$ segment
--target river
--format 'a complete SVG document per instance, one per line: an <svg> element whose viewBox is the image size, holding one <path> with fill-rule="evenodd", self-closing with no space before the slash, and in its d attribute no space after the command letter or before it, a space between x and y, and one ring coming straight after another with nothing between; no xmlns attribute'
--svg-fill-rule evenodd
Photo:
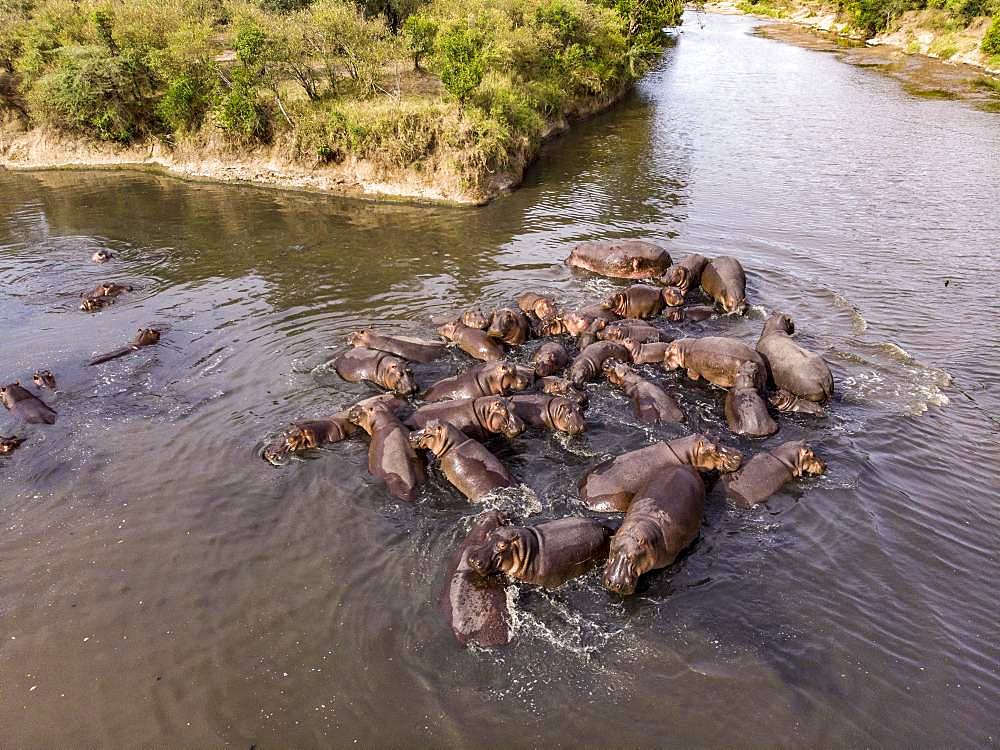
<svg viewBox="0 0 1000 750"><path fill-rule="evenodd" d="M1000 367L1000 118L964 103L912 97L895 80L828 55L754 36L750 18L689 15L677 42L624 103L549 145L521 189L480 210L370 203L125 172L0 173L0 379L27 381L36 367L50 367L60 380L55 427L22 426L0 411L0 435L16 430L30 440L0 466L0 738L3 747L106 746L734 746L993 746L1000 731ZM550 290L566 305L589 302L617 285L561 266L571 242L611 237L646 237L675 253L734 254L747 266L753 311L745 320L712 320L691 330L756 340L765 311L790 313L802 343L825 355L838 388L828 419L781 417L782 430L763 447L804 436L830 465L825 477L796 482L753 512L729 507L717 486L708 497L703 534L691 552L628 600L606 594L595 573L551 593L512 588L516 633L507 649L460 648L437 605L448 557L475 512L437 480L416 505L396 502L366 474L366 444L358 439L276 469L258 458L263 442L290 419L329 413L367 393L322 368L350 331L365 324L427 336L430 319L467 305L500 306L528 287ZM599 458L699 429L751 454L762 448L726 434L719 393L669 376L691 418L688 426L642 428L608 387L592 387L588 434L572 441L531 434L501 447L501 456L528 488L504 501L533 520L580 512L574 485ZM120 345L149 323L165 331L160 347L98 368L82 366L92 354ZM78 312L79 293L108 278L137 288L99 315ZM458 354L415 371L425 385L465 363ZM117 255L106 267L88 260L99 247Z"/></svg>

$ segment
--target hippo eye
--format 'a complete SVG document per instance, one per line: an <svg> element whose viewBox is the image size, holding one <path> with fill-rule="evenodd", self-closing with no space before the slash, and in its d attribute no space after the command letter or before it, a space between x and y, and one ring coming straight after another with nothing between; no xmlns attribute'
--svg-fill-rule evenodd
<svg viewBox="0 0 1000 750"><path fill-rule="evenodd" d="M507 542L503 541L498 541L495 546L496 552L504 552L507 548Z"/></svg>

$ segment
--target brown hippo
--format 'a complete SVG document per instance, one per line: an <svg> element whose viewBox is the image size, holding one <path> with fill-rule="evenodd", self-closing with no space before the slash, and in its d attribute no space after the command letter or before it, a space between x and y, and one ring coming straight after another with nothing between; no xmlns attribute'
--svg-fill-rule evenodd
<svg viewBox="0 0 1000 750"><path fill-rule="evenodd" d="M512 634L510 615L504 586L497 576L486 577L473 570L468 560L469 549L481 547L488 534L505 522L497 510L489 510L476 519L471 530L454 555L441 603L455 637L463 644L473 643L483 647L499 646L509 642Z"/></svg>
<svg viewBox="0 0 1000 750"><path fill-rule="evenodd" d="M557 309L554 301L550 298L530 291L525 292L518 296L517 303L519 309L526 314L531 315L541 321L547 321L557 316Z"/></svg>
<svg viewBox="0 0 1000 750"><path fill-rule="evenodd" d="M160 331L153 329L139 329L136 336L130 344L99 356L91 360L88 365L92 366L104 363L121 357L137 351L142 348L154 345L158 343L160 339Z"/></svg>
<svg viewBox="0 0 1000 750"><path fill-rule="evenodd" d="M790 336L795 329L791 319L786 315L776 312L767 318L756 347L758 352L763 355L769 367L771 376L777 388L809 401L824 402L833 395L833 377L829 367L822 357L799 346Z"/></svg>
<svg viewBox="0 0 1000 750"><path fill-rule="evenodd" d="M755 456L737 472L728 476L723 479L727 494L739 506L749 508L764 501L779 490L794 477L800 477L807 474L820 475L825 472L825 465L804 441L790 441L769 452L761 453Z"/></svg>
<svg viewBox="0 0 1000 750"><path fill-rule="evenodd" d="M459 322L453 321L442 326L437 330L441 335L453 342L461 349L476 359L489 362L502 359L504 355L504 350L502 345L492 338L483 330L466 326Z"/></svg>
<svg viewBox="0 0 1000 750"><path fill-rule="evenodd" d="M668 286L662 288L661 293L662 300L665 306L669 308L675 308L679 307L685 303L686 298L683 292L679 287ZM667 314L670 314L668 310Z"/></svg>
<svg viewBox="0 0 1000 750"><path fill-rule="evenodd" d="M601 375L603 363L610 357L624 361L631 361L630 352L620 343L609 341L600 341L592 344L583 349L573 362L569 369L568 378L573 384L580 385Z"/></svg>
<svg viewBox="0 0 1000 750"><path fill-rule="evenodd" d="M709 261L704 268L701 277L701 287L726 313L743 315L747 310L746 291L746 279L744 269L737 259L727 256L722 256Z"/></svg>
<svg viewBox="0 0 1000 750"><path fill-rule="evenodd" d="M431 386L421 397L426 401L436 401L452 399L474 398L491 395L507 395L511 392L525 390L531 383L524 378L515 364L508 362L493 362L475 366L463 373L440 380Z"/></svg>
<svg viewBox="0 0 1000 750"><path fill-rule="evenodd" d="M669 321L674 323L693 322L700 322L712 318L716 313L715 307L707 305L688 305L682 308L675 307L665 312L665 316Z"/></svg>
<svg viewBox="0 0 1000 750"><path fill-rule="evenodd" d="M699 254L692 254L687 256L681 261L672 265L659 280L665 287L677 289L683 299L691 290L699 285L703 271L708 262L708 258Z"/></svg>
<svg viewBox="0 0 1000 750"><path fill-rule="evenodd" d="M569 400L578 406L582 408L587 405L587 398L586 393L573 386L574 385L564 378L551 376L544 377L539 380L542 392L549 395L560 396Z"/></svg>
<svg viewBox="0 0 1000 750"><path fill-rule="evenodd" d="M470 308L460 313L459 322L463 325L480 330L485 330L489 326L490 318L483 313L479 308Z"/></svg>
<svg viewBox="0 0 1000 750"><path fill-rule="evenodd" d="M573 248L565 264L608 277L630 279L641 279L659 276L666 272L671 264L671 258L667 251L651 243L634 240L613 240L611 241L592 241L580 243Z"/></svg>
<svg viewBox="0 0 1000 750"><path fill-rule="evenodd" d="M803 399L783 389L780 389L769 394L769 402L780 412L795 412L809 414L815 416L821 416L825 414L823 407L819 404L815 402Z"/></svg>
<svg viewBox="0 0 1000 750"><path fill-rule="evenodd" d="M563 432L573 436L585 431L586 427L584 418L579 406L572 401L561 396L543 395L519 395L511 398L517 414L525 423L534 427Z"/></svg>
<svg viewBox="0 0 1000 750"><path fill-rule="evenodd" d="M711 383L724 388L732 387L737 373L745 362L752 362L758 366L757 383L758 390L763 391L766 386L766 371L764 361L756 351L738 340L726 337L702 337L675 340L669 344L663 359L664 367L671 370L679 367L685 369L689 378L696 380L702 376Z"/></svg>
<svg viewBox="0 0 1000 750"><path fill-rule="evenodd" d="M630 338L626 338L620 342L629 352L632 362L636 364L662 364L666 353L669 347L669 342L653 342L642 344Z"/></svg>
<svg viewBox="0 0 1000 750"><path fill-rule="evenodd" d="M705 486L700 474L690 466L677 466L656 475L637 494L627 511L620 527L611 542L609 554L603 577L603 585L609 590L622 595L634 594L639 577L648 572L667 567L696 540L700 532L704 512Z"/></svg>
<svg viewBox="0 0 1000 750"><path fill-rule="evenodd" d="M535 526L519 527L500 526L489 533L482 544L469 550L468 561L471 567L483 576L501 572L512 578L549 589L555 588L572 579L581 576L606 558L611 537L617 524L613 522L581 517L569 517L541 523Z"/></svg>
<svg viewBox="0 0 1000 750"><path fill-rule="evenodd" d="M379 333L373 329L368 328L359 330L350 334L346 340L349 345L356 348L366 348L385 352L407 360L423 363L428 363L443 355L446 350L446 343L402 336L392 336Z"/></svg>
<svg viewBox="0 0 1000 750"><path fill-rule="evenodd" d="M666 333L644 321L630 318L607 324L597 335L597 339L621 342L627 338L641 344L668 341Z"/></svg>
<svg viewBox="0 0 1000 750"><path fill-rule="evenodd" d="M35 385L40 388L47 388L51 390L56 390L57 386L56 379L50 370L45 369L39 370L34 373L32 379Z"/></svg>
<svg viewBox="0 0 1000 750"><path fill-rule="evenodd" d="M534 365L536 377L547 377L563 370L570 363L570 357L564 346L557 342L546 342L532 355L530 362Z"/></svg>
<svg viewBox="0 0 1000 750"><path fill-rule="evenodd" d="M133 291L133 287L110 282L104 282L96 287L95 289L82 295L81 310L91 312L101 309L105 306L110 304L119 296L124 293Z"/></svg>
<svg viewBox="0 0 1000 750"><path fill-rule="evenodd" d="M524 431L525 423L517 416L514 404L509 400L501 396L486 396L477 398L451 400L424 405L417 409L404 423L413 430L424 427L430 420L437 419L449 423L461 430L468 436L476 440L486 440L493 434L501 434L508 438L516 437Z"/></svg>
<svg viewBox="0 0 1000 750"><path fill-rule="evenodd" d="M16 416L25 422L33 424L55 424L57 413L26 388L22 387L19 381L0 387L0 402Z"/></svg>
<svg viewBox="0 0 1000 750"><path fill-rule="evenodd" d="M346 351L332 360L332 364L340 377L349 382L359 382L366 381L375 385L405 396L412 394L418 389L407 361L385 352L363 347L355 347Z"/></svg>
<svg viewBox="0 0 1000 750"><path fill-rule="evenodd" d="M625 289L611 295L603 301L602 306L614 312L623 318L631 318L646 319L658 315L663 308L664 302L661 288L644 284L633 284Z"/></svg>
<svg viewBox="0 0 1000 750"><path fill-rule="evenodd" d="M371 438L369 448L369 473L384 481L391 494L403 500L414 501L419 488L426 480L426 473L423 459L414 452L409 440L409 431L400 421L390 406L382 402L360 402L348 410L348 418L367 432Z"/></svg>
<svg viewBox="0 0 1000 750"><path fill-rule="evenodd" d="M758 366L751 362L745 362L738 371L733 385L726 397L724 410L727 423L732 432L750 437L765 437L778 432L778 425L768 412L767 406L756 385L759 380Z"/></svg>
<svg viewBox="0 0 1000 750"><path fill-rule="evenodd" d="M571 333L566 326L564 317L558 314L554 317L539 321L535 328L536 337L554 336Z"/></svg>
<svg viewBox="0 0 1000 750"><path fill-rule="evenodd" d="M524 343L529 337L531 333L531 322L525 313L519 310L510 308L501 308L493 312L487 332L488 336L512 346L518 346Z"/></svg>
<svg viewBox="0 0 1000 750"><path fill-rule="evenodd" d="M92 262L100 264L104 263L114 258L113 253L106 249L102 249L93 253L91 257Z"/></svg>
<svg viewBox="0 0 1000 750"><path fill-rule="evenodd" d="M421 430L411 433L409 437L410 444L413 448L430 450L438 459L447 480L472 502L477 501L495 489L516 485L507 468L484 446L453 425L437 419L427 421Z"/></svg>
<svg viewBox="0 0 1000 750"><path fill-rule="evenodd" d="M16 436L12 436L8 437L4 436L0 436L0 455L8 455L12 453L24 443L26 439L20 438Z"/></svg>
<svg viewBox="0 0 1000 750"><path fill-rule="evenodd" d="M599 464L584 475L580 483L580 498L588 508L598 511L626 511L635 495L654 475L668 467L678 465L690 465L701 471L732 472L739 468L742 458L740 453L732 449L710 442L704 435L696 434L666 442L661 442L623 454Z"/></svg>
<svg viewBox="0 0 1000 750"><path fill-rule="evenodd" d="M608 380L614 385L621 388L632 401L635 415L645 424L679 423L685 421L686 417L674 398L667 393L659 386L642 378L628 365L617 360L610 359L604 362L603 370Z"/></svg>

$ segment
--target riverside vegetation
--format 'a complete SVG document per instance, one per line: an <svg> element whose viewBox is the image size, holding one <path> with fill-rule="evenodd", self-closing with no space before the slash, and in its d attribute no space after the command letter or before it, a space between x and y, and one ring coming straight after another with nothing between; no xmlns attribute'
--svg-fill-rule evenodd
<svg viewBox="0 0 1000 750"><path fill-rule="evenodd" d="M260 151L311 169L335 168L363 163L378 176L406 173L429 181L451 179L459 192L477 201L516 181L546 135L573 117L595 111L615 100L661 54L665 27L680 23L680 0L375 0L58 0L0 0L0 111L6 132L48 129L82 142L120 146L154 143L165 149L222 150L244 156Z"/></svg>

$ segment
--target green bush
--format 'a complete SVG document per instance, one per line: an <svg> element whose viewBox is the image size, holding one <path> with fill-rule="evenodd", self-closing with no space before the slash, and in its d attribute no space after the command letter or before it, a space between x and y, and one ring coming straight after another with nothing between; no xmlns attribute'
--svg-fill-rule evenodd
<svg viewBox="0 0 1000 750"><path fill-rule="evenodd" d="M993 19L981 43L981 50L988 55L1000 55L1000 12L992 18Z"/></svg>
<svg viewBox="0 0 1000 750"><path fill-rule="evenodd" d="M485 65L482 55L485 41L483 33L477 29L469 27L461 21L455 21L440 30L437 36L435 51L439 73L442 81L448 92L460 101L464 101L479 84L485 72Z"/></svg>
<svg viewBox="0 0 1000 750"><path fill-rule="evenodd" d="M232 75L229 87L218 92L216 96L215 116L220 126L238 138L247 141L254 140L267 141L270 135L270 118L268 109L260 102L255 76L246 69L237 68L232 71Z"/></svg>
<svg viewBox="0 0 1000 750"><path fill-rule="evenodd" d="M424 15L418 14L409 17L404 24L403 29L407 46L412 55L414 70L421 71L421 60L433 53L439 24L433 19Z"/></svg>

